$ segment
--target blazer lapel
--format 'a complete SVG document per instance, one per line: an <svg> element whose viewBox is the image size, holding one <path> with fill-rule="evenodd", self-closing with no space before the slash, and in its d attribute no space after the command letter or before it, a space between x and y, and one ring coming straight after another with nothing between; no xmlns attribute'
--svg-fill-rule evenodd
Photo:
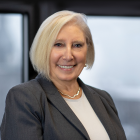
<svg viewBox="0 0 140 140"><path fill-rule="evenodd" d="M37 80L40 84L45 92L47 96L47 97L58 110L67 118L70 122L71 123L77 128L86 139L90 139L87 132L86 131L82 124L77 117L70 108L65 101L56 88L53 83L49 81L45 78L44 78L39 75L36 78Z"/></svg>
<svg viewBox="0 0 140 140"><path fill-rule="evenodd" d="M78 81L79 84L82 88L87 98L95 112L98 117L102 123L106 130L111 140L117 140L117 137L114 129L108 114L103 103L98 94L97 92L96 94L96 92L92 90L92 92L79 78Z"/></svg>

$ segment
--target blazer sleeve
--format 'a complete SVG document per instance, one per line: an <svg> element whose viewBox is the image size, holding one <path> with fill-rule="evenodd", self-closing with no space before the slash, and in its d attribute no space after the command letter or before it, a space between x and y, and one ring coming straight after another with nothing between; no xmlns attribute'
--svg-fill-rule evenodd
<svg viewBox="0 0 140 140"><path fill-rule="evenodd" d="M13 88L12 88L9 92L6 99L5 113L2 121L1 130L1 140L43 140L42 132L41 119L42 117L41 108L38 101L32 92L25 86L17 86Z"/></svg>

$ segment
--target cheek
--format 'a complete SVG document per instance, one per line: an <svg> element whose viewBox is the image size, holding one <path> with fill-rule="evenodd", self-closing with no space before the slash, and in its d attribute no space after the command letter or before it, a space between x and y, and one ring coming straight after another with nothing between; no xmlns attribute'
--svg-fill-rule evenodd
<svg viewBox="0 0 140 140"><path fill-rule="evenodd" d="M58 62L58 61L60 57L60 53L59 53L52 49L50 56L50 60L51 64L53 64L57 62Z"/></svg>
<svg viewBox="0 0 140 140"><path fill-rule="evenodd" d="M82 53L77 56L77 60L79 63L83 63L83 66L86 62L86 54Z"/></svg>
<svg viewBox="0 0 140 140"><path fill-rule="evenodd" d="M86 49L82 52L84 53L81 53L79 57L82 62L85 63L86 63L87 51L87 49Z"/></svg>

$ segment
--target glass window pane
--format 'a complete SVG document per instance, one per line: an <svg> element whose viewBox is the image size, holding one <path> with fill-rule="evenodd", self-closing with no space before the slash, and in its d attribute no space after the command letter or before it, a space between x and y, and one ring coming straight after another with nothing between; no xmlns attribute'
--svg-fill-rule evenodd
<svg viewBox="0 0 140 140"><path fill-rule="evenodd" d="M22 50L23 48L22 43L23 39L22 34L22 15L20 14L0 14L0 125L1 123L4 111L5 105L5 99L8 92L10 88L22 82Z"/></svg>
<svg viewBox="0 0 140 140"><path fill-rule="evenodd" d="M110 93L114 100L119 113L120 118L126 134L128 140L136 140L140 139L140 132L139 134L140 126L140 86L140 61L139 63L140 57L140 17L125 17L95 16L88 16L87 21L92 33L93 40L95 47L95 62L92 69L88 70L84 69L80 76L81 79L87 84L107 91Z"/></svg>

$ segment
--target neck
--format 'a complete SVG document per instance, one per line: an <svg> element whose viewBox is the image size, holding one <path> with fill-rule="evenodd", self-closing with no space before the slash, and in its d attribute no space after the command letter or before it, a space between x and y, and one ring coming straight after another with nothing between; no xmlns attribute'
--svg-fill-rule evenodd
<svg viewBox="0 0 140 140"><path fill-rule="evenodd" d="M70 96L75 96L73 95L77 94L77 93L79 89L79 85L77 81L77 79L76 79L72 81L61 81L53 80L52 78L52 81L58 90L59 91L60 91L61 96L66 98L70 98L69 97L62 94L62 93L66 94ZM81 93L83 93L81 91L83 90L80 90L79 95L74 98L75 99L77 99L81 97Z"/></svg>

